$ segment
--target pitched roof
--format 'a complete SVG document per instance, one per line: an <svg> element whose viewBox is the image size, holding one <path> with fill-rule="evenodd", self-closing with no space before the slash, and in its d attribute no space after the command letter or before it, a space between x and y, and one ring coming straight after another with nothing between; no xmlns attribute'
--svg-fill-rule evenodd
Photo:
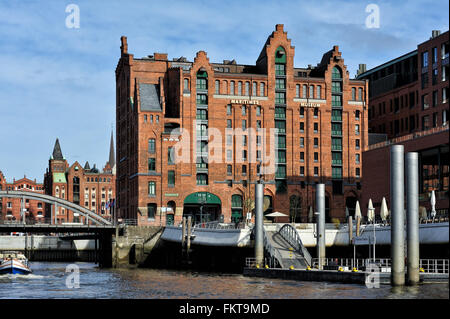
<svg viewBox="0 0 450 319"><path fill-rule="evenodd" d="M109 164L112 169L115 165L115 159L114 144L113 137L113 133L111 130L110 152L109 155Z"/></svg>
<svg viewBox="0 0 450 319"><path fill-rule="evenodd" d="M159 98L159 85L155 84L148 84L142 83L139 85L140 103L141 111L161 111L162 109Z"/></svg>
<svg viewBox="0 0 450 319"><path fill-rule="evenodd" d="M52 156L54 160L64 160L61 149L59 141L59 139L57 138L55 143Z"/></svg>

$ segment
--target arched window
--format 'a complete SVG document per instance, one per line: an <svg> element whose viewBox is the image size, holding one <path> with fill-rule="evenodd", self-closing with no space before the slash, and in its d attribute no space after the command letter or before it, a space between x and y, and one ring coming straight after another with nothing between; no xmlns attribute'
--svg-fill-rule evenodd
<svg viewBox="0 0 450 319"><path fill-rule="evenodd" d="M312 85L310 85L309 90L309 98L314 98L314 86Z"/></svg>
<svg viewBox="0 0 450 319"><path fill-rule="evenodd" d="M243 217L243 199L241 195L239 195L235 194L237 195L232 195L231 201L233 202L231 204L232 212L231 216L232 222L238 222L242 221Z"/></svg>
<svg viewBox="0 0 450 319"><path fill-rule="evenodd" d="M223 94L228 94L228 92L227 81L223 81L223 89L222 87Z"/></svg>
<svg viewBox="0 0 450 319"><path fill-rule="evenodd" d="M336 65L332 70L332 77L333 81L335 79L342 79L342 74L340 68L339 69Z"/></svg>
<svg viewBox="0 0 450 319"><path fill-rule="evenodd" d="M318 85L316 91L316 96L317 94L316 98L318 99L321 99L321 87L322 86Z"/></svg>
<svg viewBox="0 0 450 319"><path fill-rule="evenodd" d="M242 95L242 83L240 80L238 83L238 95Z"/></svg>
<svg viewBox="0 0 450 319"><path fill-rule="evenodd" d="M352 87L352 100L356 100L356 88Z"/></svg>
<svg viewBox="0 0 450 319"><path fill-rule="evenodd" d="M189 91L189 81L186 77L184 80L184 91Z"/></svg>
<svg viewBox="0 0 450 319"><path fill-rule="evenodd" d="M302 87L302 96L303 98L307 98L307 86L305 83Z"/></svg>
<svg viewBox="0 0 450 319"><path fill-rule="evenodd" d="M230 81L230 95L234 95L235 93L235 83L234 81Z"/></svg>
<svg viewBox="0 0 450 319"><path fill-rule="evenodd" d="M300 86L298 83L296 86L296 97L299 98L300 96Z"/></svg>
<svg viewBox="0 0 450 319"><path fill-rule="evenodd" d="M257 82L253 82L252 89L252 94L253 96L257 96Z"/></svg>
<svg viewBox="0 0 450 319"><path fill-rule="evenodd" d="M265 96L265 84L266 83L262 82L260 84L260 96Z"/></svg>
<svg viewBox="0 0 450 319"><path fill-rule="evenodd" d="M215 94L220 94L220 82L221 81L217 80L215 82Z"/></svg>
<svg viewBox="0 0 450 319"><path fill-rule="evenodd" d="M358 100L361 101L363 100L363 90L362 88L358 88Z"/></svg>
<svg viewBox="0 0 450 319"><path fill-rule="evenodd" d="M250 84L249 82L245 82L245 95L248 96L250 95Z"/></svg>

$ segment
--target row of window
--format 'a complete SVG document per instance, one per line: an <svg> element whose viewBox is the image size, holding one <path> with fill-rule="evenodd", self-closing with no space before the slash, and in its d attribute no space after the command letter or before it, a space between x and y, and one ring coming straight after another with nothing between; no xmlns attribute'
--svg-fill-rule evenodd
<svg viewBox="0 0 450 319"><path fill-rule="evenodd" d="M144 114L144 123L148 123L148 119L150 123L153 123L154 121L154 115L150 114L151 115ZM159 115L155 115L155 123L159 123Z"/></svg>

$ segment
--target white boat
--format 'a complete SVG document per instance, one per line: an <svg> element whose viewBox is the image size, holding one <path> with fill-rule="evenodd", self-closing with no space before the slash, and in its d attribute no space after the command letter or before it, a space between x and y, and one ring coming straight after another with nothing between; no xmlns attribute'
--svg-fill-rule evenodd
<svg viewBox="0 0 450 319"><path fill-rule="evenodd" d="M24 275L29 274L32 272L29 266L28 260L23 254L15 252L9 252L5 253L0 253L0 275L5 274L19 274Z"/></svg>

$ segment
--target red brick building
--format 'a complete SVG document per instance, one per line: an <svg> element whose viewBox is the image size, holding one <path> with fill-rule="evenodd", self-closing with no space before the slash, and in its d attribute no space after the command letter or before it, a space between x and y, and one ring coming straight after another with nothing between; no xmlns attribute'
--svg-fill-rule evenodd
<svg viewBox="0 0 450 319"><path fill-rule="evenodd" d="M44 184L45 194L65 199L89 209L107 219L113 220L112 212L115 210L109 207L111 202L115 200L115 159L113 139L111 135L111 140L109 160L101 172L95 165L91 168L88 162L83 166L76 161L71 166L63 156L58 138L56 141L52 155L49 160L49 165L44 177ZM75 222L85 223L84 217L70 211L62 207L58 207L56 218L56 223ZM45 209L47 218L52 216L52 206L47 204Z"/></svg>
<svg viewBox="0 0 450 319"><path fill-rule="evenodd" d="M170 60L164 52L138 59L128 52L127 39L122 36L121 55L116 69L117 179L119 215L125 219L137 219L139 224L169 224L180 221L183 215L193 215L196 221L222 220L226 222L243 220L253 208L254 183L261 175L265 182L265 214L276 211L290 215L291 220L306 222L310 211L314 206L316 183L326 183L326 218L345 217L345 206L351 208L360 196L362 172L361 155L368 142L367 81L350 79L346 66L337 45L324 54L320 63L316 67L298 68L293 65L295 50L281 24L277 26L265 43L255 65L241 65L232 60L213 64L204 51L199 51L192 62L183 57Z"/></svg>
<svg viewBox="0 0 450 319"><path fill-rule="evenodd" d="M448 214L449 186L449 127L448 123L449 101L448 97L449 83L449 31L442 34L438 31L433 31L430 39L418 45L417 49L372 69L367 71L363 68L357 78L369 80L369 133L377 133L378 139L370 140L368 149L363 155L363 171L364 177L362 206L367 207L368 199L372 198L377 214L383 195L389 202L389 160L390 144L401 144L405 146L405 152L419 152L420 180L420 205L430 209L429 198L431 191L435 190L437 198L436 208L443 214ZM385 141L380 141L381 134L385 134Z"/></svg>
<svg viewBox="0 0 450 319"><path fill-rule="evenodd" d="M2 221L17 222L22 221L23 216L21 213L22 199L16 198L0 198L0 220ZM25 175L22 179L16 180L14 178L12 183L8 183L2 172L0 170L0 190L15 190L35 192L43 194L44 192L44 188L42 183L37 183L36 180L29 180ZM23 208L26 209L25 216L26 221L41 222L44 218L44 204L39 201L26 199Z"/></svg>

